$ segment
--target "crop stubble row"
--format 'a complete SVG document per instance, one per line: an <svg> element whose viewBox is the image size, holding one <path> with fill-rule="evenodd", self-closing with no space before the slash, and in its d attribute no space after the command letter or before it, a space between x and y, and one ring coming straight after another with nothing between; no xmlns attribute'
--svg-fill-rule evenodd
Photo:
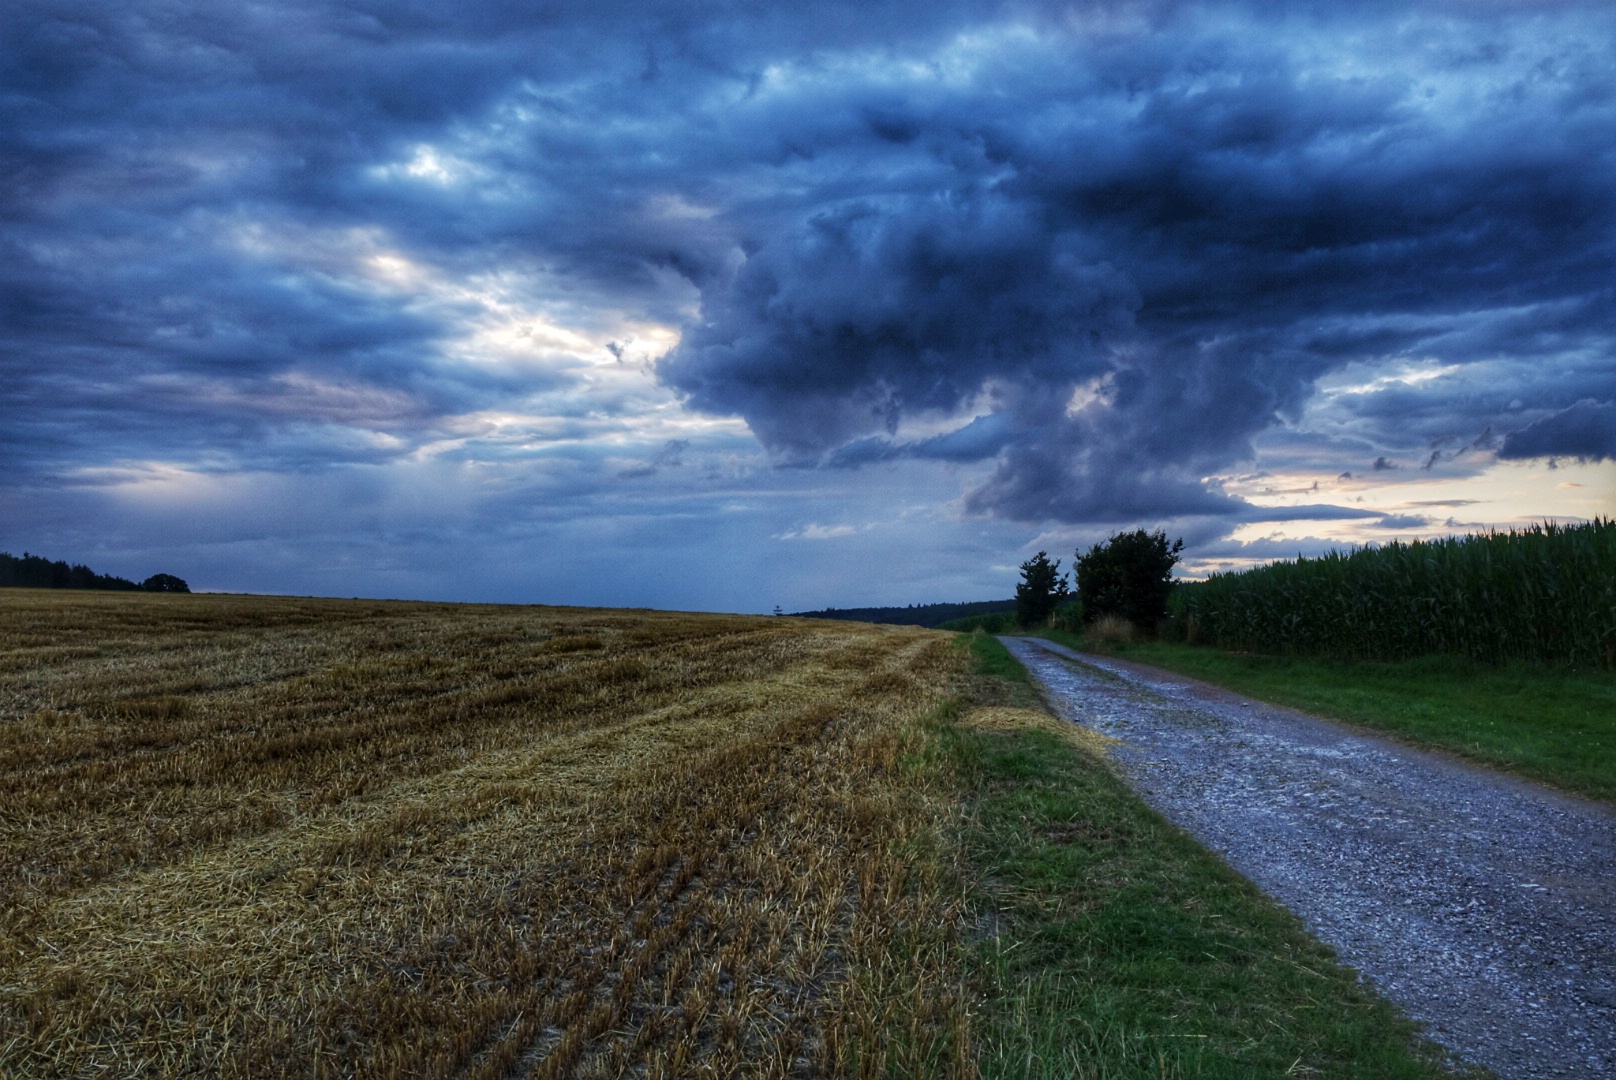
<svg viewBox="0 0 1616 1080"><path fill-rule="evenodd" d="M0 1002L0 1071L19 1074L402 1075L786 1075L881 1071L913 1056L931 1068L967 1070L965 1000L945 954L953 911L927 879L926 831L945 810L901 764L916 745L918 723L957 688L965 659L938 634L745 617L250 598L13 593L0 599Z"/></svg>

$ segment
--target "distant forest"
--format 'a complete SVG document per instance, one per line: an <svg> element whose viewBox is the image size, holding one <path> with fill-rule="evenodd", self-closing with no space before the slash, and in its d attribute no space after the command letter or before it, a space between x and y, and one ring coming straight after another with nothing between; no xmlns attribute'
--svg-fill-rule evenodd
<svg viewBox="0 0 1616 1080"><path fill-rule="evenodd" d="M1015 612L1017 602L1013 599L959 603L940 603L894 607L870 607L847 609L830 608L822 610L790 613L799 617L833 619L918 626L935 628L944 622L969 616L1003 612Z"/></svg>
<svg viewBox="0 0 1616 1080"><path fill-rule="evenodd" d="M26 553L20 558L7 553L0 553L0 587L86 589L189 593L189 587L183 579L167 574L156 574L138 583L117 576L98 574L86 566L51 560Z"/></svg>

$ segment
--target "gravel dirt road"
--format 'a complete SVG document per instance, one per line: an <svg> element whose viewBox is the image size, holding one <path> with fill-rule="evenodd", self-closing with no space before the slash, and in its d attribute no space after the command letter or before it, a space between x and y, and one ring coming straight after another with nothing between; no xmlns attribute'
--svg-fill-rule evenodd
<svg viewBox="0 0 1616 1080"><path fill-rule="evenodd" d="M1079 654L1036 638L1005 638L1005 644L1032 671L1062 715L1118 739L1112 761L1147 801L1287 907L1460 1059L1492 1070L1502 1077L1616 1078L1616 811L1489 770L1138 665Z"/></svg>

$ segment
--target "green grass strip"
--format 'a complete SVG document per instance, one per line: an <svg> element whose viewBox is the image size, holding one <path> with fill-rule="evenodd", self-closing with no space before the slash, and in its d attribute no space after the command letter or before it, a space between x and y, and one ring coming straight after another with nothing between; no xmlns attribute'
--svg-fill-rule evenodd
<svg viewBox="0 0 1616 1080"><path fill-rule="evenodd" d="M1256 698L1387 732L1407 741L1459 753L1465 757L1607 802L1616 802L1616 671L1521 666L1491 667L1461 657L1425 656L1396 661L1348 661L1229 652L1204 646L1156 642L1116 646L1111 651L1117 657L1161 667ZM1053 630L1042 636L1081 649L1082 640Z"/></svg>
<svg viewBox="0 0 1616 1080"><path fill-rule="evenodd" d="M983 1077L1437 1077L1449 1076L1401 1013L1368 990L1284 910L1138 799L1104 763L1045 730L981 731L941 722L934 731L933 752L950 764L972 807L964 839L978 925L973 950L985 987L974 1038ZM992 642L975 646L985 670L1016 662Z"/></svg>
<svg viewBox="0 0 1616 1080"><path fill-rule="evenodd" d="M977 629L954 639L956 644L969 648L976 660L978 673L991 683L1003 684L994 691L999 697L1009 693L1019 705L1036 701L1036 690L1031 675L1023 665L1015 659L998 639L987 631Z"/></svg>

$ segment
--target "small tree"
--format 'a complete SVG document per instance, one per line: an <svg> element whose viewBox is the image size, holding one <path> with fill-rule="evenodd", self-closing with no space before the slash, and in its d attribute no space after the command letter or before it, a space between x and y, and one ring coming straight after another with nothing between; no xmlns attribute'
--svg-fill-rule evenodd
<svg viewBox="0 0 1616 1080"><path fill-rule="evenodd" d="M1107 615L1119 616L1144 631L1151 632L1166 613L1167 601L1173 587L1172 568L1178 561L1184 543L1181 538L1169 544L1164 531L1149 534L1142 528L1130 533L1118 533L1103 543L1094 545L1087 554L1076 553L1073 572L1085 624Z"/></svg>
<svg viewBox="0 0 1616 1080"><path fill-rule="evenodd" d="M1018 624L1025 628L1044 625L1057 606L1067 596L1067 581L1059 572L1059 559L1051 563L1045 551L1039 551L1036 556L1021 565L1022 579L1016 589L1016 617Z"/></svg>
<svg viewBox="0 0 1616 1080"><path fill-rule="evenodd" d="M152 576L142 582L140 588L147 592L190 593L188 585L184 580L172 575L160 573Z"/></svg>

